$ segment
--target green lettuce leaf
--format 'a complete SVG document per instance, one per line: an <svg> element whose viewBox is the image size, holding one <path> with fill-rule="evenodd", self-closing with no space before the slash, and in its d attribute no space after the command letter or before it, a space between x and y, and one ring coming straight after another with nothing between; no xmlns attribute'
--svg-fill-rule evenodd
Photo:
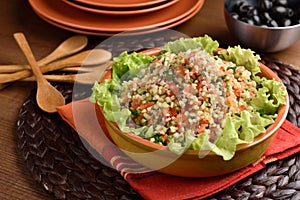
<svg viewBox="0 0 300 200"><path fill-rule="evenodd" d="M274 122L274 121L272 118L260 116L261 115L257 112L253 112L243 111L242 110L240 118L242 122L240 126L235 128L238 128L240 133L239 134L239 138L247 143L248 143L252 142L255 137L262 133L266 131L266 127Z"/></svg>
<svg viewBox="0 0 300 200"><path fill-rule="evenodd" d="M136 52L129 54L126 52L122 52L119 57L114 58L114 62L112 66L112 79L105 80L101 83L95 82L92 89L92 93L89 99L91 102L96 103L101 106L103 106L103 113L107 120L115 122L120 122L120 119L116 119L115 115L116 116L120 115L121 119L123 115L128 117L128 112L124 110L120 112L120 106L118 97L118 93L121 89L120 80L124 75L128 76L128 73L133 74L143 67L146 67L155 57L144 54L136 53Z"/></svg>
<svg viewBox="0 0 300 200"><path fill-rule="evenodd" d="M92 93L89 99L91 102L96 103L97 103L102 106L106 103L111 103L112 97L112 93L113 91L117 91L120 86L119 82L116 81L112 79L106 79L101 83L95 82L92 88Z"/></svg>
<svg viewBox="0 0 300 200"><path fill-rule="evenodd" d="M185 139L184 144L176 143L175 143L173 139L170 139L170 141L167 146L168 146L168 149L172 152L178 155L179 155L183 153L188 149L189 149L191 145L196 138L191 134L194 131L192 130L187 130L185 135Z"/></svg>
<svg viewBox="0 0 300 200"><path fill-rule="evenodd" d="M202 134L197 137L193 142L190 149L199 150L203 150L205 151L210 150L217 154L217 155L222 156L224 160L230 160L235 154L237 144L247 143L251 143L256 136L266 131L266 127L274 122L274 120L268 116L264 117L260 116L260 114L256 112L250 112L245 110L241 112L240 116L235 115L235 116L226 118L225 126L223 130L221 135L217 139L215 143L209 142L209 138L208 134Z"/></svg>
<svg viewBox="0 0 300 200"><path fill-rule="evenodd" d="M275 80L271 80L267 79L264 77L260 77L256 76L255 79L258 84L258 90L256 96L251 100L251 104L255 110L262 114L263 115L267 114L268 115L274 115L277 111L280 105L284 104L287 93L286 88L279 82Z"/></svg>
<svg viewBox="0 0 300 200"><path fill-rule="evenodd" d="M217 49L219 47L219 43L207 35L206 35L202 37L186 38L181 38L177 40L170 42L169 42L162 48L162 52L168 52L175 53L184 52L188 50L189 49L193 49L200 48L200 47L210 54L213 54L213 51Z"/></svg>
<svg viewBox="0 0 300 200"><path fill-rule="evenodd" d="M211 150L211 146L209 141L209 137L207 133L202 133L204 134L201 134L195 138L195 139L192 143L190 147L190 149L197 150Z"/></svg>
<svg viewBox="0 0 300 200"><path fill-rule="evenodd" d="M235 116L231 118L227 117L224 129L221 135L217 140L213 149L211 150L218 155L222 156L224 160L228 160L232 159L235 154L237 144L247 143L251 143L256 136L264 132L265 132L267 126L273 123L273 119L269 118L260 117L259 113L255 113L244 110L242 111L240 116Z"/></svg>
<svg viewBox="0 0 300 200"><path fill-rule="evenodd" d="M222 156L224 160L229 160L234 156L236 149L236 145L242 143L243 143L243 141L239 139L239 137L237 127L241 125L242 122L237 118L231 118L227 117L226 119L225 126L221 135L220 135L212 149L212 151L216 153L217 155Z"/></svg>
<svg viewBox="0 0 300 200"><path fill-rule="evenodd" d="M241 48L238 44L238 46L232 47L228 47L226 51L219 51L218 53L219 57L223 59L223 60L230 61L234 63L239 66L243 66L253 74L251 75L254 75L260 72L259 64L260 56L254 54L255 52L249 49L245 49Z"/></svg>
<svg viewBox="0 0 300 200"><path fill-rule="evenodd" d="M145 54L139 53L134 52L129 54L125 51L124 51L117 57L113 59L112 72L112 77L114 80L118 80L122 78L122 76L126 74L128 72L130 73L137 72L139 68L140 69L144 67L148 66L148 64L152 62L155 58L154 56L150 56Z"/></svg>

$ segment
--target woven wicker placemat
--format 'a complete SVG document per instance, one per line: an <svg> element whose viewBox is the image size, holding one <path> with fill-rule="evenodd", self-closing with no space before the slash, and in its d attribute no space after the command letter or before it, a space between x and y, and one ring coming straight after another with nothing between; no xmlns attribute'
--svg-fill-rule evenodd
<svg viewBox="0 0 300 200"><path fill-rule="evenodd" d="M18 115L17 129L18 145L22 157L28 169L31 173L34 179L49 193L58 199L142 199L139 194L132 189L122 177L119 173L103 164L93 157L85 147L78 135L69 125L62 120L58 114L49 114L41 111L36 104L35 97L36 90L33 90L22 106ZM300 199L300 154L297 154L283 160L268 165L262 170L256 173L208 199L296 199ZM290 65L274 59L262 56L262 62L272 69L283 81L287 87L290 98L290 108L287 119L299 127L300 127L300 72L296 70ZM165 41L169 41L170 37L164 38L144 39L135 39L126 44L127 47L131 45L130 49L118 48L119 52L114 52L115 55L124 50L139 50L145 48L150 48L164 45ZM71 100L82 99L89 96L90 86L82 87L73 94L73 85L69 84L53 83L66 98L69 103ZM111 51L112 46L103 45L101 47ZM126 46L120 41L119 46Z"/></svg>

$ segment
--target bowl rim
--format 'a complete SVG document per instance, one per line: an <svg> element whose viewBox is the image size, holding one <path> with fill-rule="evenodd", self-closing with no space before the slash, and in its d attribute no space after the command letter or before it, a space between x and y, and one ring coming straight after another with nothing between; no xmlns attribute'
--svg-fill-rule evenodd
<svg viewBox="0 0 300 200"><path fill-rule="evenodd" d="M289 107L289 96L287 95L285 99L285 104L282 104L278 109L277 117L274 121L274 123L269 126L265 131L254 138L254 140L250 143L237 144L235 153L239 152L254 146L267 139L276 133L285 120L288 113ZM143 147L152 150L150 151L161 150L165 150L171 152L166 146L161 145L157 144L138 136L133 133L123 132L119 129L117 123L109 121L104 117L105 122L110 124L110 125L115 131L119 133L124 137L128 139L132 142L139 145L143 144ZM269 68L265 65L263 63L259 62L261 70L264 71L264 74L267 74L276 80L281 82L284 87L284 85L280 78ZM161 51L162 47L157 47L138 52L143 53L150 55L157 55ZM184 151L183 156L190 156L199 155L200 150L193 150L187 149L189 150ZM111 69L109 69L101 79L100 82L105 80L111 78ZM210 157L215 156L222 157L211 151L205 154ZM103 112L102 107L95 103L99 107L100 112ZM225 49L219 48L215 52ZM109 75L109 77L106 76Z"/></svg>

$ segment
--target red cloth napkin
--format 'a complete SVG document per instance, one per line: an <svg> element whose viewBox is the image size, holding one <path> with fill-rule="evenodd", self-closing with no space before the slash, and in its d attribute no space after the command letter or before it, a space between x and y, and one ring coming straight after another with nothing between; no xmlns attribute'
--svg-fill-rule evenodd
<svg viewBox="0 0 300 200"><path fill-rule="evenodd" d="M124 178L143 198L148 199L162 200L169 199L204 198L220 191L232 185L263 168L268 163L287 157L300 151L300 129L295 126L287 120L284 122L278 133L276 138L272 144L259 162L232 173L216 177L204 178L191 178L179 177L165 174L154 171L147 171L147 169L133 161L114 145L107 136L107 131L105 127L102 129L97 119L94 104L89 102L87 98L57 108L59 113L63 119L73 127L96 151L102 155L104 159L110 163L113 167L119 171Z"/></svg>

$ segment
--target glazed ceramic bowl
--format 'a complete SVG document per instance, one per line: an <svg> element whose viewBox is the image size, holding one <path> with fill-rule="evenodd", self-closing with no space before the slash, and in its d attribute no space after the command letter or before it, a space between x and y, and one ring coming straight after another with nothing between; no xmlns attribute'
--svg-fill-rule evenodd
<svg viewBox="0 0 300 200"><path fill-rule="evenodd" d="M252 49L258 51L267 53L272 52L277 52L285 49L291 46L300 39L300 24L291 26L283 27L268 27L255 25L251 25L235 18L230 14L239 0L225 0L224 7L224 14L228 29L241 45ZM288 0L289 5L296 5L299 7L299 0ZM256 0L246 0L251 5L255 5L260 1Z"/></svg>
<svg viewBox="0 0 300 200"><path fill-rule="evenodd" d="M105 124L108 131L109 135L114 143L130 157L137 162L151 169L159 171L163 173L179 176L188 177L208 177L221 175L235 171L259 160L276 136L277 131L285 120L288 110L288 97L286 97L286 104L281 106L278 111L278 116L275 121L275 123L268 127L266 132L261 134L255 138L253 142L249 144L242 144L238 145L235 155L230 161L224 161L222 157L212 152L203 152L196 150L188 150L183 154L179 156L174 154L164 146L159 145L137 136L132 133L125 133L121 131L115 123L105 120ZM279 81L281 80L268 68L264 65L260 63L261 75L269 79L273 78ZM160 52L160 48L148 50L143 52L152 55L156 55ZM103 119L102 110L96 103L97 116L99 120ZM111 77L111 71L108 71L102 80L106 79Z"/></svg>

